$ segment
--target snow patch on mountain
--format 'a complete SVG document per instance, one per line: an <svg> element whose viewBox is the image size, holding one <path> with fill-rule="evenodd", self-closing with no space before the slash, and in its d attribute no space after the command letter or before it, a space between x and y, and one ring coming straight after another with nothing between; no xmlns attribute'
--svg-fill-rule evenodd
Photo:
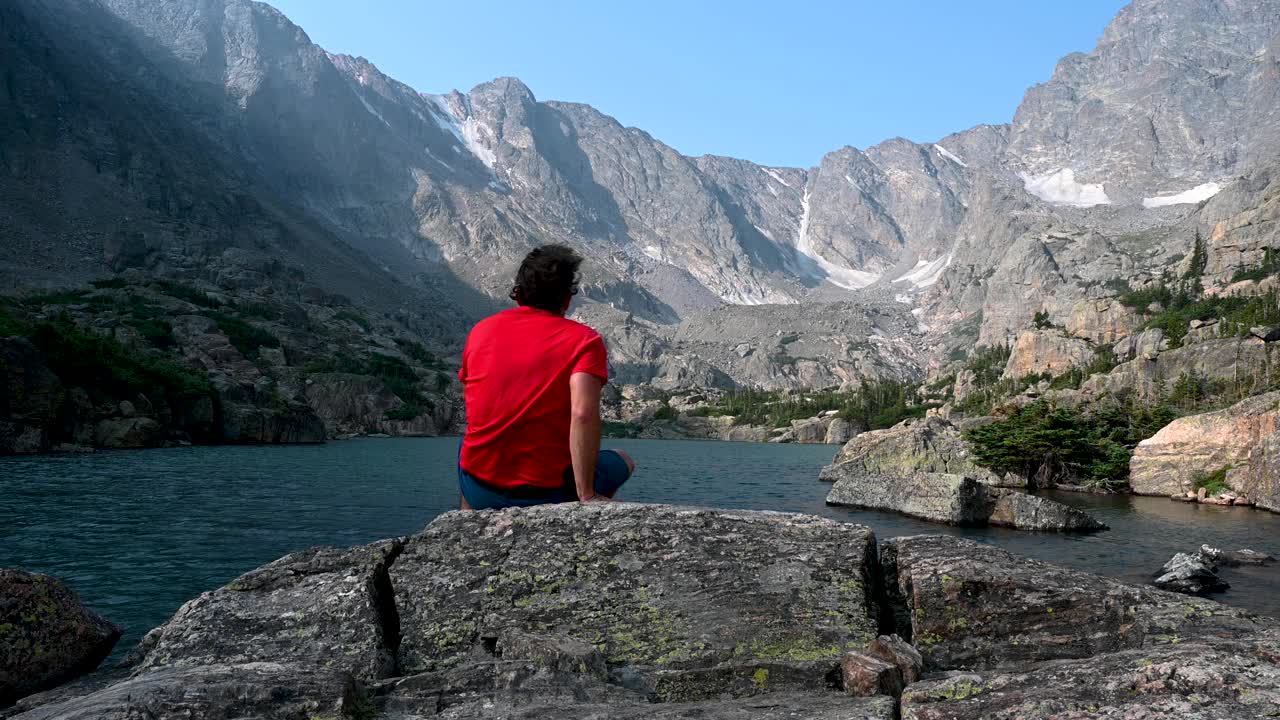
<svg viewBox="0 0 1280 720"><path fill-rule="evenodd" d="M1212 197L1222 190L1221 186L1215 182L1208 182L1182 192L1174 194L1143 198L1142 203L1144 208L1153 208L1181 204L1190 204L1199 203Z"/></svg>
<svg viewBox="0 0 1280 720"><path fill-rule="evenodd" d="M968 165L958 156L952 153L942 146L938 144L934 144L932 147L943 157L957 164L962 167L968 167Z"/></svg>
<svg viewBox="0 0 1280 720"><path fill-rule="evenodd" d="M769 168L762 168L763 171L776 181L789 188L792 187L783 177L774 170Z"/></svg>
<svg viewBox="0 0 1280 720"><path fill-rule="evenodd" d="M810 214L810 191L806 188L802 200L802 212L796 246L797 251L812 260L823 273L814 277L817 279L824 279L844 289L859 289L872 284L880 278L875 274L836 265L820 255L816 250L808 233Z"/></svg>
<svg viewBox="0 0 1280 720"><path fill-rule="evenodd" d="M932 261L920 259L910 271L893 281L894 283L907 282L918 289L930 286L937 282L943 271L951 263L952 255L940 256Z"/></svg>
<svg viewBox="0 0 1280 720"><path fill-rule="evenodd" d="M1063 168L1044 175L1033 176L1020 172L1026 191L1047 202L1084 208L1111 203L1102 183L1092 184L1084 184L1076 181L1074 171L1069 168Z"/></svg>
<svg viewBox="0 0 1280 720"><path fill-rule="evenodd" d="M367 111L389 128L392 126L390 124L378 110L361 95L357 92L356 95Z"/></svg>
<svg viewBox="0 0 1280 720"><path fill-rule="evenodd" d="M481 142L481 131L492 135L492 131L470 115L461 121L455 118L443 96L424 94L423 96L430 102L433 116L440 127L450 133L489 169L493 170L496 159L495 153Z"/></svg>

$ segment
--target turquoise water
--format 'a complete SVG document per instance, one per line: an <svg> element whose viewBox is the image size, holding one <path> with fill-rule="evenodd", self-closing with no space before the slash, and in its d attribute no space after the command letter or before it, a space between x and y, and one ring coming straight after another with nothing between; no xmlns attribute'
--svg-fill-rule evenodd
<svg viewBox="0 0 1280 720"><path fill-rule="evenodd" d="M370 439L291 447L209 447L0 459L0 565L49 573L67 580L91 606L127 629L117 653L131 647L146 631L164 622L185 601L289 552L319 544L350 545L416 532L439 513L456 507L455 439ZM619 499L803 512L871 525L880 537L931 532L963 535L1056 563L1143 583L1178 550L1193 550L1205 542L1233 549L1247 547L1280 555L1280 516L1248 509L1191 506L1162 499L1060 495L1056 498L1086 508L1113 528L1090 536L1065 536L994 529L952 529L890 514L826 507L827 485L816 480L819 469L831 459L835 448L820 446L627 440L606 443L630 451L641 467ZM1233 589L1216 599L1280 617L1280 566L1223 571Z"/></svg>

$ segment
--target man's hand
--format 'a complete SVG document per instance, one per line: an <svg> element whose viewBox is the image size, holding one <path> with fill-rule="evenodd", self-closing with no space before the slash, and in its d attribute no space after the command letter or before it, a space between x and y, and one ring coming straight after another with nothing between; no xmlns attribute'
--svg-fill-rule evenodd
<svg viewBox="0 0 1280 720"><path fill-rule="evenodd" d="M604 381L598 376L588 373L579 372L571 375L570 380L571 410L570 447L577 497L583 502L609 501L609 497L597 496L594 489L594 477L601 439L600 397Z"/></svg>

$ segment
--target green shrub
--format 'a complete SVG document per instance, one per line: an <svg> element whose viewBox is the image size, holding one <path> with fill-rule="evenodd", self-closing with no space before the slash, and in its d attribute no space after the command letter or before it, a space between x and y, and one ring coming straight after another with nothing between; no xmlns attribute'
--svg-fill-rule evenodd
<svg viewBox="0 0 1280 720"><path fill-rule="evenodd" d="M156 318L137 319L131 318L125 321L127 325L134 328L147 343L154 347L161 349L176 347L177 343L172 326L167 320Z"/></svg>
<svg viewBox="0 0 1280 720"><path fill-rule="evenodd" d="M227 337L229 341L241 354L250 359L255 359L259 356L261 348L280 348L280 340L267 331L252 325L240 319L221 312L210 312L206 315L215 320L218 327Z"/></svg>
<svg viewBox="0 0 1280 720"><path fill-rule="evenodd" d="M679 416L678 412L668 404L664 402L664 403L660 405L654 415L654 420L662 420L673 421L678 420Z"/></svg>
<svg viewBox="0 0 1280 720"><path fill-rule="evenodd" d="M634 438L639 437L643 429L640 425L631 423L612 421L604 421L602 429L603 436L609 438Z"/></svg>
<svg viewBox="0 0 1280 720"><path fill-rule="evenodd" d="M167 359L133 352L114 339L85 333L65 318L52 322L42 323L33 328L29 338L44 353L47 364L66 386L84 388L96 401L132 399L141 393L151 397L162 396L180 402L187 402L212 395L212 389L205 374Z"/></svg>
<svg viewBox="0 0 1280 720"><path fill-rule="evenodd" d="M833 410L842 418L863 424L873 429L890 427L907 418L923 416L928 409L937 407L937 403L920 403L917 399L918 385L909 385L893 381L880 381L867 383L862 389L850 392L815 392L792 394L752 389L737 390L726 394L718 403L699 408L696 414L703 416L734 416L738 424L783 427L795 420L808 419Z"/></svg>
<svg viewBox="0 0 1280 720"><path fill-rule="evenodd" d="M1264 249L1264 257L1260 266L1253 268L1239 268L1232 277L1231 282L1237 282L1248 280L1259 281L1280 272L1280 254L1274 249L1269 247Z"/></svg>
<svg viewBox="0 0 1280 720"><path fill-rule="evenodd" d="M1112 488L1126 484L1132 450L1138 442L1151 436L1174 419L1177 413L1165 406L1139 406L1112 398L1100 402L1088 411L1055 407L1044 399L1016 410L1004 420L967 431L965 435L972 448L974 461L997 472L1005 472L1031 479L1044 468L1086 485Z"/></svg>
<svg viewBox="0 0 1280 720"><path fill-rule="evenodd" d="M1194 481L1194 487L1197 489L1204 488L1208 496L1215 496L1231 489L1226 482L1226 476L1231 466L1224 466L1211 473L1203 474L1197 476Z"/></svg>
<svg viewBox="0 0 1280 720"><path fill-rule="evenodd" d="M223 304L217 299L212 297L205 291L181 282L170 280L158 280L153 283L165 294L201 307L210 308L217 308Z"/></svg>
<svg viewBox="0 0 1280 720"><path fill-rule="evenodd" d="M334 319L348 321L353 323L360 327L367 332L371 330L372 326L369 320L363 315L355 311L343 309L335 314Z"/></svg>
<svg viewBox="0 0 1280 720"><path fill-rule="evenodd" d="M423 395L418 385L418 377L414 369L399 358L376 353L359 357L340 355L328 360L310 363L303 369L309 373L343 373L376 377L382 381L390 391L403 401L405 405L387 413L387 418L405 420L414 418L435 407L430 399Z"/></svg>
<svg viewBox="0 0 1280 720"><path fill-rule="evenodd" d="M1039 329L1049 329L1054 327L1048 315L1047 311L1041 310L1036 313L1033 318L1033 326Z"/></svg>
<svg viewBox="0 0 1280 720"><path fill-rule="evenodd" d="M280 317L280 313L273 307L267 304L251 302L239 302L235 304L235 311L242 317L254 318L269 321L277 321Z"/></svg>
<svg viewBox="0 0 1280 720"><path fill-rule="evenodd" d="M402 339L396 339L396 343L399 349L409 357L427 369L446 369L448 366L433 353L420 343L415 341Z"/></svg>
<svg viewBox="0 0 1280 720"><path fill-rule="evenodd" d="M4 304L0 304L0 337L23 336L28 335L30 331L29 326L24 322L13 314Z"/></svg>

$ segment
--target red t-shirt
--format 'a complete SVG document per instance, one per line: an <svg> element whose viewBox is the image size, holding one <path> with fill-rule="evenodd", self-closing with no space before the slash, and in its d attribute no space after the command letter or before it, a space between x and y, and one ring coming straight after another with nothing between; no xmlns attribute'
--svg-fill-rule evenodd
<svg viewBox="0 0 1280 720"><path fill-rule="evenodd" d="M569 443L571 405L569 378L573 373L586 372L608 381L607 352L598 332L580 323L543 310L522 306L501 312L478 323L468 337L458 378L463 382L467 416L467 428L461 452L461 466L474 477L502 488L524 484L548 488L561 486L565 470L572 464Z"/></svg>

